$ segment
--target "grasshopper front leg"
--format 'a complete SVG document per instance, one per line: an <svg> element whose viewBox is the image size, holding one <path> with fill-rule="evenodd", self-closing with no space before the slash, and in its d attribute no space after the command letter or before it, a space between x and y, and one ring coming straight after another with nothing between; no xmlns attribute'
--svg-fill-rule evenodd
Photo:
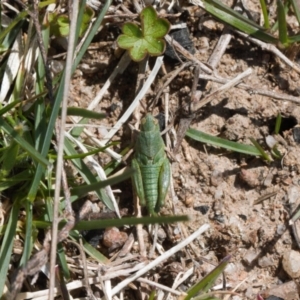
<svg viewBox="0 0 300 300"><path fill-rule="evenodd" d="M158 200L155 209L156 212L159 212L161 206L162 207L164 205L164 201L166 197L166 193L167 194L170 182L171 174L170 164L168 159L169 158L165 157L161 166L158 182Z"/></svg>
<svg viewBox="0 0 300 300"><path fill-rule="evenodd" d="M139 198L140 204L141 206L145 206L146 204L144 189L143 185L143 181L141 172L140 167L138 161L134 158L132 161L132 166L135 171L133 175L132 174L133 184L134 190L136 194Z"/></svg>

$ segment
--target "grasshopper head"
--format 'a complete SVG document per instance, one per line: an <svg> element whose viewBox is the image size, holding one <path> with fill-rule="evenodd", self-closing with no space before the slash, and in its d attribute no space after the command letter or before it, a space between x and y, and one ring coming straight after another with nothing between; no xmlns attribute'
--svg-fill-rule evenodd
<svg viewBox="0 0 300 300"><path fill-rule="evenodd" d="M152 131L158 129L159 131L159 127L158 120L154 118L151 114L147 114L141 121L141 131Z"/></svg>

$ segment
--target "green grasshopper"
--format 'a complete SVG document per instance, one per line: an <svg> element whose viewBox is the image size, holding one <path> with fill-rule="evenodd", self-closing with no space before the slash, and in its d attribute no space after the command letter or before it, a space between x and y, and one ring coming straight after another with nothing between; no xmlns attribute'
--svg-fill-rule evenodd
<svg viewBox="0 0 300 300"><path fill-rule="evenodd" d="M139 198L141 206L147 206L148 212L151 215L156 215L159 211L161 206L163 206L170 182L171 171L170 168L170 164L164 149L165 147L164 142L161 136L158 121L152 115L148 114L141 120L140 132L137 138L135 146L135 154L132 162L132 166L135 171L133 178L133 185L135 192Z"/></svg>

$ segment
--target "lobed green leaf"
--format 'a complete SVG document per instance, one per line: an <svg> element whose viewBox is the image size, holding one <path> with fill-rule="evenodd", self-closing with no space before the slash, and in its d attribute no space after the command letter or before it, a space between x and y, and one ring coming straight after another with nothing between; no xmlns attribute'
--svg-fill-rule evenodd
<svg viewBox="0 0 300 300"><path fill-rule="evenodd" d="M123 25L122 30L123 34L118 37L117 42L120 48L128 50L131 57L134 61L140 61L144 59L148 53L153 56L158 56L162 54L165 50L166 45L163 38L168 32L170 28L170 23L165 19L156 17L158 16L154 8L149 6L149 7L144 8L140 14L141 22L141 28L137 25L133 23L127 23Z"/></svg>

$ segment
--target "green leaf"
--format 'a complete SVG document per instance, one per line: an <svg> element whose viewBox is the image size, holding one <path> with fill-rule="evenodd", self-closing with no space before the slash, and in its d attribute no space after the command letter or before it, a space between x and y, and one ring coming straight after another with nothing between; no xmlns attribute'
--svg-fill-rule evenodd
<svg viewBox="0 0 300 300"><path fill-rule="evenodd" d="M141 28L137 25L133 23L127 23L123 25L122 30L123 34L118 37L117 42L120 48L128 50L131 57L134 61L140 61L144 59L148 53L153 56L158 56L162 54L165 50L166 45L163 38L168 32L170 28L170 23L166 19L157 17L157 13L153 7L147 7L142 10L140 14L141 24Z"/></svg>
<svg viewBox="0 0 300 300"><path fill-rule="evenodd" d="M57 37L65 37L69 35L70 26L69 16L66 14L62 14L60 15L55 12L56 13L49 13L48 16L48 22L50 26L51 32L51 34ZM82 36L88 27L91 21L94 16L94 12L91 8L87 7L86 6L83 16L82 21L80 24L79 36Z"/></svg>

